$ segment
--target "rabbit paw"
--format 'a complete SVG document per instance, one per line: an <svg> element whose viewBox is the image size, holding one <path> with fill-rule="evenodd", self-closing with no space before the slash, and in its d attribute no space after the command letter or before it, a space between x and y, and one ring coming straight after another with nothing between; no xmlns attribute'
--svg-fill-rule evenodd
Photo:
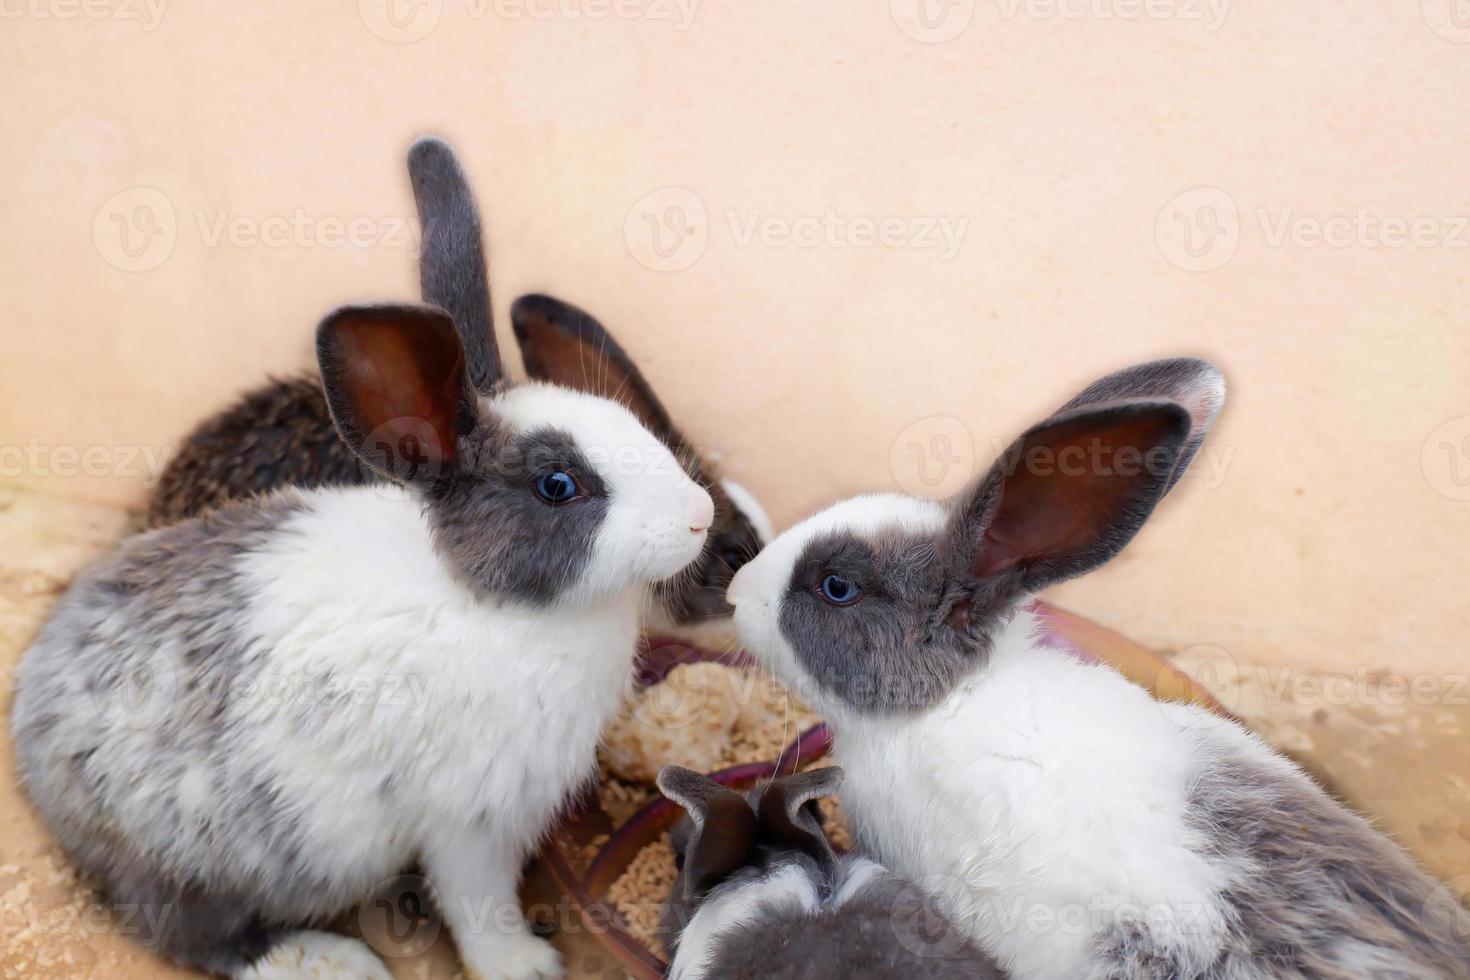
<svg viewBox="0 0 1470 980"><path fill-rule="evenodd" d="M564 975L560 954L550 943L529 934L521 934L502 938L477 950L472 963L466 955L466 976L473 980L560 980Z"/></svg>
<svg viewBox="0 0 1470 980"><path fill-rule="evenodd" d="M392 980L392 976L383 962L363 942L335 934L317 931L304 931L292 934L236 976L236 980Z"/></svg>

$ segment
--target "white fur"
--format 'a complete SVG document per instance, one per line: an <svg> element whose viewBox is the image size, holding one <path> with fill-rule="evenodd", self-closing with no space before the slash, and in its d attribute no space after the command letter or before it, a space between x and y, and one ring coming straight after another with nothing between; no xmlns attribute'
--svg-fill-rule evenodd
<svg viewBox="0 0 1470 980"><path fill-rule="evenodd" d="M246 969L236 974L236 980L349 980L392 980L392 975L383 962L361 941L325 932L303 931L292 935Z"/></svg>
<svg viewBox="0 0 1470 980"><path fill-rule="evenodd" d="M725 932L749 922L767 910L779 907L785 914L814 914L822 905L812 877L801 867L792 864L745 886L718 892L702 904L680 935L676 955L669 972L670 980L704 980L714 944Z"/></svg>
<svg viewBox="0 0 1470 980"><path fill-rule="evenodd" d="M486 980L561 975L555 950L530 935L520 917L516 888L520 870L574 787L593 770L599 733L619 708L630 683L644 585L688 565L699 553L713 511L709 498L627 411L602 399L533 384L496 397L492 409L519 430L550 423L569 431L609 486L610 507L573 601L563 599L554 610L487 600L462 585L436 551L421 502L395 488L365 487L319 491L241 568L252 598L244 620L266 654L259 683L234 706L255 736L242 750L271 776L298 816L305 875L317 871L361 895L417 857L422 861L468 970ZM335 705L311 705L312 725L302 727L291 692L320 692L327 676L346 683L350 695Z"/></svg>
<svg viewBox="0 0 1470 980"><path fill-rule="evenodd" d="M853 711L808 680L779 628L780 604L796 558L813 535L839 529L865 535L890 525L937 533L945 516L939 505L903 497L863 497L837 505L782 535L738 574L730 589L737 627L749 650L811 697L835 727L835 758L847 772L842 799L859 835L883 864L935 894L958 923L1017 977L1071 980L1090 976L1090 950L1115 922L1137 916L1147 920L1157 942L1204 966L1222 939L1227 911L1220 892L1247 869L1212 864L1202 853L1205 841L1184 816L1193 777L1208 761L1200 742L1224 740L1255 756L1271 757L1246 732L1197 708L1161 707L1145 692L1108 667L1087 664L1038 642L1035 616L1019 612L998 637L986 668L961 684L942 702L920 713L886 716Z"/></svg>

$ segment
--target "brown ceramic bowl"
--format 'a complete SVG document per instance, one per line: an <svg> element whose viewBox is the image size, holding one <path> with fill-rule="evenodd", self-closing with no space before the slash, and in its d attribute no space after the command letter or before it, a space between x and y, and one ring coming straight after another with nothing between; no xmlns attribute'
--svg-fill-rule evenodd
<svg viewBox="0 0 1470 980"><path fill-rule="evenodd" d="M618 827L598 803L595 791L590 791L553 833L542 856L562 892L576 902L584 925L622 969L639 980L658 980L664 976L668 964L624 928L617 911L605 900L609 890L640 851L673 826L682 811L661 797L643 807ZM1082 617L1039 602L1034 606L1045 622L1049 644L1071 651L1080 659L1109 664L1162 700L1189 700L1222 714L1229 713L1188 675L1170 666L1164 657ZM742 790L769 776L792 773L801 764L823 757L831 748L831 737L824 724L808 730L786 748L779 759L733 767L713 774L718 781ZM676 641L652 638L645 641L637 681L643 687L660 682L676 664L716 660L736 666L750 663L749 657L711 654Z"/></svg>

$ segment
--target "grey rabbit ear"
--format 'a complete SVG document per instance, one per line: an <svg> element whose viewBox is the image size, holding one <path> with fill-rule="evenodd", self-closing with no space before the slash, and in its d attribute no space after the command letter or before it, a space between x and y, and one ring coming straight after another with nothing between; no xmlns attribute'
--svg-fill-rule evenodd
<svg viewBox="0 0 1470 980"><path fill-rule="evenodd" d="M344 306L326 316L317 330L317 352L325 392L332 417L345 443L376 471L402 483L431 484L450 471L457 461L457 437L475 426L474 401L468 395L462 346L452 320L443 310L421 305Z"/></svg>
<svg viewBox="0 0 1470 980"><path fill-rule="evenodd" d="M691 901L701 896L746 864L755 848L758 826L756 817L749 804L743 797L709 777L678 766L666 766L658 773L657 784L662 793L685 810L694 826L685 854L682 874L685 899Z"/></svg>
<svg viewBox="0 0 1470 980"><path fill-rule="evenodd" d="M825 864L835 861L835 855L812 804L820 798L836 795L845 775L840 767L830 766L774 779L762 790L757 808L763 836L780 845L801 850Z"/></svg>
<svg viewBox="0 0 1470 980"><path fill-rule="evenodd" d="M1059 410L1063 412L1088 405L1127 399L1164 399L1178 403L1188 411L1191 419L1190 436L1180 453L1175 471L1166 490L1172 489L1189 465L1225 403L1226 385L1223 375L1215 365L1197 358L1173 358L1144 363L1120 370L1095 381Z"/></svg>
<svg viewBox="0 0 1470 980"><path fill-rule="evenodd" d="M529 294L516 299L511 311L512 325L529 377L620 402L637 416L644 426L676 452L683 448L683 438L672 423L671 418L635 364L602 324L578 307L547 295Z"/></svg>
<svg viewBox="0 0 1470 980"><path fill-rule="evenodd" d="M954 511L946 536L957 578L974 590L976 602L1007 603L1017 592L1032 592L1090 570L1111 559L1133 538L1174 481L1193 432L1193 419L1187 408L1171 400L1135 398L1082 405L1062 411L1029 430L1008 449ZM959 626L968 622L961 610Z"/></svg>
<svg viewBox="0 0 1470 980"><path fill-rule="evenodd" d="M458 327L466 355L468 376L478 394L489 394L504 375L494 331L490 293L480 218L467 176L450 145L437 137L426 136L415 142L408 153L407 163L421 227L420 283L423 301L445 309Z"/></svg>

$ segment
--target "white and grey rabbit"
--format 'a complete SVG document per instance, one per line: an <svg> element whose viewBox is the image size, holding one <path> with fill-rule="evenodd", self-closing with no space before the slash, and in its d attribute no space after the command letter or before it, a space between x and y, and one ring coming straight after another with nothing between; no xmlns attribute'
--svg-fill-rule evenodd
<svg viewBox="0 0 1470 980"><path fill-rule="evenodd" d="M571 792L592 773L600 730L619 707L630 683L640 612L650 586L677 573L700 555L713 514L711 499L627 407L542 382L474 391L457 329L441 309L405 305L345 307L327 316L317 332L318 359L333 416L346 444L392 484L285 491L134 537L80 574L19 665L12 728L22 786L71 859L117 905L166 910L154 947L179 962L229 976L388 977L387 969L361 942L309 930L367 897L377 884L415 862L424 870L468 972L484 979L559 976L556 951L525 928L515 892L521 869Z"/></svg>
<svg viewBox="0 0 1470 980"><path fill-rule="evenodd" d="M736 576L730 590L737 630L756 657L786 676L827 715L835 731L835 758L849 772L843 798L861 842L889 867L943 895L956 922L1019 978L1470 978L1470 945L1458 908L1399 849L1242 726L1193 706L1162 706L1110 667L1085 663L1042 643L1026 601L1038 590L1095 568L1119 552L1181 476L1224 403L1225 385L1217 369L1199 360L1177 359L1141 365L1101 379L1019 438L981 479L947 505L894 495L859 497L833 506L782 534Z"/></svg>
<svg viewBox="0 0 1470 980"><path fill-rule="evenodd" d="M816 800L837 793L844 774L838 766L774 778L756 787L748 799L710 777L674 765L661 770L657 785L688 814L672 833L679 869L666 909L663 926L675 952L670 980L749 977L788 980L862 977L871 980L1003 980L1004 974L945 918L928 895L866 857L835 854L821 826Z"/></svg>
<svg viewBox="0 0 1470 980"><path fill-rule="evenodd" d="M511 308L511 322L528 377L624 402L675 454L687 471L715 499L716 515L704 553L684 573L660 585L656 592L658 618L650 626L700 636L699 626L707 623L705 642L722 647L729 644L725 590L732 575L772 536L766 513L748 490L728 479L685 438L635 363L600 322L578 307L551 296L532 294L518 298ZM183 440L151 493L145 523L154 528L203 513L210 508L288 486L356 485L378 479L337 436L318 377L303 376L267 382L207 419ZM406 160L422 231L420 278L423 300L448 311L460 330L471 380L482 394L489 394L504 376L495 339L489 282L479 212L464 170L447 142L427 136L414 143Z"/></svg>

